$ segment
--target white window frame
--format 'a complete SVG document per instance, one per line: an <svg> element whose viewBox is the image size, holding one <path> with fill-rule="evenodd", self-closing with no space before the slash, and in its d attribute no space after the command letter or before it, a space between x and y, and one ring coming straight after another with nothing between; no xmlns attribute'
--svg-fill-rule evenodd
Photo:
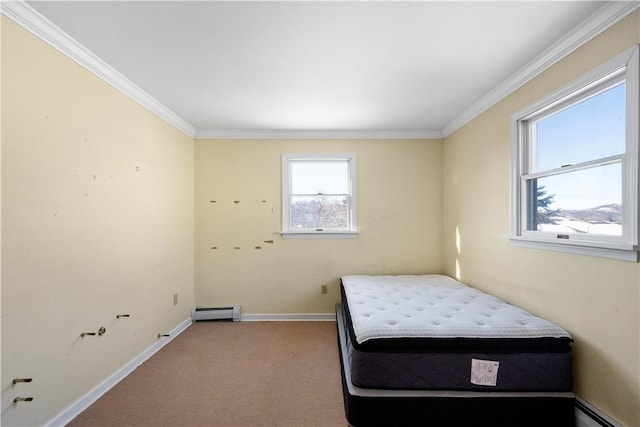
<svg viewBox="0 0 640 427"><path fill-rule="evenodd" d="M282 228L281 235L285 238L353 238L358 234L356 222L356 155L352 153L282 153ZM291 207L292 185L291 163L294 161L324 161L329 161L334 160L343 161L347 161L349 168L349 196L350 200L349 205L349 228L344 230L328 229L300 229L291 227Z"/></svg>
<svg viewBox="0 0 640 427"><path fill-rule="evenodd" d="M640 70L639 47L636 46L581 77L566 86L511 116L510 125L511 152L510 175L510 239L513 245L517 246L609 258L634 262L638 262L639 240L639 198L638 193L640 186L638 170L639 160L639 134ZM620 163L622 167L622 236L592 236L581 238L572 235L568 239L566 234L527 230L527 181L537 177L533 163L535 147L528 140L533 137L533 132L528 124L552 112L556 112L580 99L594 94L617 81L626 81L626 138L624 155L616 156L549 171L545 171L542 175L549 176L598 165Z"/></svg>

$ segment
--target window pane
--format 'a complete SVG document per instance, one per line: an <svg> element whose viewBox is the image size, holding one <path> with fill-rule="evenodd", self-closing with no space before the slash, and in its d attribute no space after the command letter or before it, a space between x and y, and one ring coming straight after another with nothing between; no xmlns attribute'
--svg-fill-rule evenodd
<svg viewBox="0 0 640 427"><path fill-rule="evenodd" d="M293 228L303 228L320 229L331 228L348 229L349 225L349 198L344 196L292 196L291 215L291 224Z"/></svg>
<svg viewBox="0 0 640 427"><path fill-rule="evenodd" d="M292 194L349 194L349 168L348 161L333 161L292 161L291 166Z"/></svg>
<svg viewBox="0 0 640 427"><path fill-rule="evenodd" d="M620 162L608 165L596 167L543 178L533 179L528 182L528 200L534 201L528 205L528 211L531 212L528 230L601 235L622 235L621 207L622 203L622 175Z"/></svg>
<svg viewBox="0 0 640 427"><path fill-rule="evenodd" d="M536 152L537 164L536 171L542 171L560 167L569 164L574 164L625 153L625 82L569 108L536 122Z"/></svg>

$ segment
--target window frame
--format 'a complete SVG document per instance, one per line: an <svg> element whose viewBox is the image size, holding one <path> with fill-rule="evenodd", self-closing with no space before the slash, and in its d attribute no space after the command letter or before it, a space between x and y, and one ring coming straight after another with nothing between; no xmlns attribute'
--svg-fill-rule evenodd
<svg viewBox="0 0 640 427"><path fill-rule="evenodd" d="M639 47L635 46L565 86L511 116L510 125L511 158L510 167L510 242L516 246L594 256L634 262L638 262L639 223L639 201L638 191L640 187L638 170L639 158L639 124L640 72ZM565 238L566 234L528 230L529 212L527 205L527 183L534 179L568 173L619 162L622 169L622 236L591 235L587 238L571 234L571 238ZM592 160L565 167L536 172L534 163L535 145L535 132L530 124L563 110L581 100L587 99L624 81L626 85L625 153Z"/></svg>
<svg viewBox="0 0 640 427"><path fill-rule="evenodd" d="M354 238L358 233L356 219L357 204L356 195L356 157L355 153L282 153L282 204L281 235L285 238ZM349 225L348 229L302 229L291 227L291 212L292 182L291 163L297 161L308 161L312 162L323 161L346 161L348 165L349 209Z"/></svg>

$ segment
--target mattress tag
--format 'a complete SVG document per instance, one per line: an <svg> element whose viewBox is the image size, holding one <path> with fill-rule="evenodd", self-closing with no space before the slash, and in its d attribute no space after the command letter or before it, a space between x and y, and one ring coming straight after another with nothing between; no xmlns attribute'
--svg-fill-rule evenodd
<svg viewBox="0 0 640 427"><path fill-rule="evenodd" d="M499 362L486 360L472 359L471 368L471 377L470 381L472 384L488 386L497 386L497 379L499 364Z"/></svg>

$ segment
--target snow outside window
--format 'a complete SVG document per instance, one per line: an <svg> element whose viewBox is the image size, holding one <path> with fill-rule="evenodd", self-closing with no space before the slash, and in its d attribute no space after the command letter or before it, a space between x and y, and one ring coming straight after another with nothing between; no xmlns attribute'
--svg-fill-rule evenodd
<svg viewBox="0 0 640 427"><path fill-rule="evenodd" d="M537 103L512 116L511 209L511 240L516 245L637 261L638 241L638 67L638 48L636 47Z"/></svg>

